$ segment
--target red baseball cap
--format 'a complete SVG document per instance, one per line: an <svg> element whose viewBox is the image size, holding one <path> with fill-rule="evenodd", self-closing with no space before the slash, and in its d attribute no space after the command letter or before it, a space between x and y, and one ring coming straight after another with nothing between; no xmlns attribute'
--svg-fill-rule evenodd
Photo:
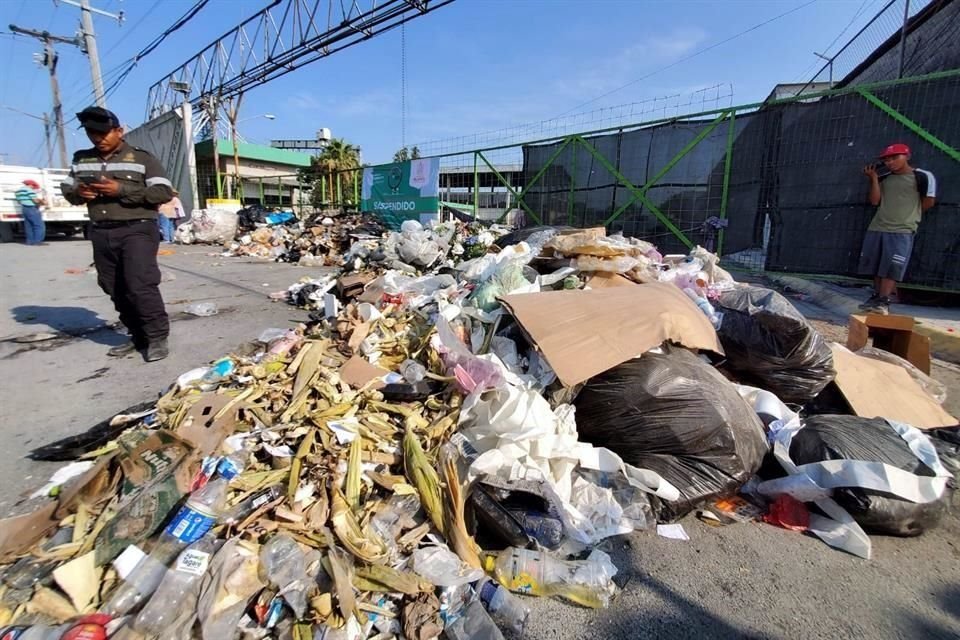
<svg viewBox="0 0 960 640"><path fill-rule="evenodd" d="M897 155L910 155L911 153L910 149L906 144L900 143L895 143L886 147L879 156L880 158L884 158Z"/></svg>
<svg viewBox="0 0 960 640"><path fill-rule="evenodd" d="M39 182L38 184L35 180L29 179L23 180L23 184L30 187L35 189L39 189L40 187Z"/></svg>

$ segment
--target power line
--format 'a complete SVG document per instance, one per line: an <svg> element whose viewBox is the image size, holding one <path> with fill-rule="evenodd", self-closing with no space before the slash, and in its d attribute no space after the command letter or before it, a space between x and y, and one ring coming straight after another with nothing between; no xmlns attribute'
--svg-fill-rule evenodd
<svg viewBox="0 0 960 640"><path fill-rule="evenodd" d="M132 25L129 29L125 31L124 35L112 45L104 55L106 57L111 53L135 31L149 16L152 12L158 8L160 4L160 0L156 0L151 6L140 18L137 22Z"/></svg>
<svg viewBox="0 0 960 640"><path fill-rule="evenodd" d="M152 52L169 36L184 26L190 20L207 4L210 0L198 0L189 10L149 43L135 55L113 69L111 73L120 73L104 91L105 97L110 97L136 67L141 60ZM93 95L92 91L82 100L87 103ZM74 115L67 123L76 119Z"/></svg>
<svg viewBox="0 0 960 640"><path fill-rule="evenodd" d="M4 74L2 91L0 91L0 98L5 99L9 82L10 73ZM26 0L21 0L21 1L14 18L12 22L14 23L18 23L21 14L26 3ZM13 56L15 36L11 35L11 40L8 49L8 54L7 59L11 60Z"/></svg>
<svg viewBox="0 0 960 640"><path fill-rule="evenodd" d="M645 80L665 71L730 42L787 16L816 3L819 0L811 0L760 23L712 45L699 50L672 63L638 78L587 101L577 105L561 113L556 118L578 110L583 107Z"/></svg>

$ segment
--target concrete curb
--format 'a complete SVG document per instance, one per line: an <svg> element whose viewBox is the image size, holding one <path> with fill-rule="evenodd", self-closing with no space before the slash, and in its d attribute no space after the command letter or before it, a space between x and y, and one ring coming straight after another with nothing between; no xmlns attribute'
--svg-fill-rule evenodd
<svg viewBox="0 0 960 640"><path fill-rule="evenodd" d="M860 300L835 291L826 285L817 282L791 276L768 275L771 280L781 286L786 287L809 296L814 303L825 308L848 317L850 314L863 313L859 309ZM931 350L934 355L944 360L960 364L960 332L950 332L917 319L915 329L917 333L930 338Z"/></svg>

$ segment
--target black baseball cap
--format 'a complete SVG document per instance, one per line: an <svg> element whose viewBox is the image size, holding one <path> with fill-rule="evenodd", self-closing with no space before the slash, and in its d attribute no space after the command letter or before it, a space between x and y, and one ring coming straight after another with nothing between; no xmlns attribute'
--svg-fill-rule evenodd
<svg viewBox="0 0 960 640"><path fill-rule="evenodd" d="M103 133L107 133L113 129L121 126L118 117L112 112L104 108L95 106L90 106L75 115L84 129Z"/></svg>

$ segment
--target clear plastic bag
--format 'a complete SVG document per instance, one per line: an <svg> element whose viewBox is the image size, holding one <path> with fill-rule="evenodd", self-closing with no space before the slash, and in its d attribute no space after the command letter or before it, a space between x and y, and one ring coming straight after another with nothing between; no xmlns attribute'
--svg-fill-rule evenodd
<svg viewBox="0 0 960 640"><path fill-rule="evenodd" d="M265 586L258 573L259 562L257 554L240 543L238 537L227 541L211 562L210 569L202 585L197 610L202 629L203 640L219 640L233 637L250 600Z"/></svg>
<svg viewBox="0 0 960 640"><path fill-rule="evenodd" d="M431 546L417 549L413 554L413 571L436 586L445 587L450 587L462 584L475 582L483 577L483 571L469 566L460 559L455 553L443 546Z"/></svg>
<svg viewBox="0 0 960 640"><path fill-rule="evenodd" d="M307 594L312 582L307 572L307 558L297 542L283 534L279 534L268 541L261 549L260 554L261 576L278 589L280 593L300 620L305 615L307 607Z"/></svg>
<svg viewBox="0 0 960 640"><path fill-rule="evenodd" d="M233 240L237 232L238 224L238 217L235 212L219 209L202 209L194 212L191 221L191 228L194 242L220 244Z"/></svg>

